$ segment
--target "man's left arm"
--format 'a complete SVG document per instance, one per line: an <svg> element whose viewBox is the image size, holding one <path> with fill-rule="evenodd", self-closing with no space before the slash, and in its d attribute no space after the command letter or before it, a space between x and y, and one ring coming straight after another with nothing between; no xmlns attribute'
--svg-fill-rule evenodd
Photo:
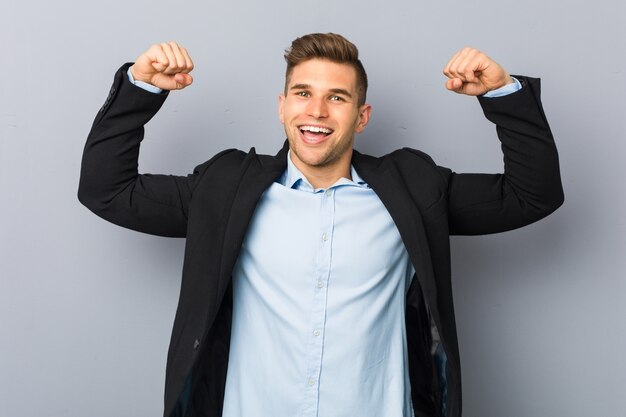
<svg viewBox="0 0 626 417"><path fill-rule="evenodd" d="M448 77L446 88L457 93L477 96L487 119L495 123L498 136L501 142L504 156L504 174L457 174L442 168L448 183L448 200L450 233L467 235L493 233L509 230L529 224L546 216L558 208L564 200L559 168L558 156L554 140L540 101L540 83L538 79L516 76L522 87L519 91L499 97L489 97L489 93L516 82L499 64L478 50L466 48L457 53L445 67L444 74Z"/></svg>

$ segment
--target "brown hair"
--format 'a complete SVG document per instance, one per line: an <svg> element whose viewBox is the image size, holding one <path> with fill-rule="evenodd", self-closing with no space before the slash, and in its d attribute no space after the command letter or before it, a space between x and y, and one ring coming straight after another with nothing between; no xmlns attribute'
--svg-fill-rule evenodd
<svg viewBox="0 0 626 417"><path fill-rule="evenodd" d="M285 82L285 93L294 67L299 64L308 60L317 58L322 59L326 59L336 63L347 64L353 67L356 72L356 84L358 96L358 104L359 106L365 103L368 84L366 72L361 62L358 57L358 50L356 46L341 35L330 33L314 33L305 35L294 40L289 48L285 50L284 57L287 63Z"/></svg>

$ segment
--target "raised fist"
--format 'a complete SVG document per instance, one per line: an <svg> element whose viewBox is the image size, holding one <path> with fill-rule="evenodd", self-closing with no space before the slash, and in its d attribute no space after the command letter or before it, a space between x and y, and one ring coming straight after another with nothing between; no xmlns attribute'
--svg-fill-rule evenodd
<svg viewBox="0 0 626 417"><path fill-rule="evenodd" d="M449 78L446 83L446 88L457 93L475 96L482 95L489 91L497 89L507 84L514 82L508 73L499 64L477 49L471 48L463 48L452 57L442 72Z"/></svg>
<svg viewBox="0 0 626 417"><path fill-rule="evenodd" d="M186 49L181 47L175 42L170 42L152 45L148 50L138 57L131 69L132 74L135 80L144 82L165 90L177 90L182 89L188 86L193 82L193 77L188 73L194 69L193 63Z"/></svg>

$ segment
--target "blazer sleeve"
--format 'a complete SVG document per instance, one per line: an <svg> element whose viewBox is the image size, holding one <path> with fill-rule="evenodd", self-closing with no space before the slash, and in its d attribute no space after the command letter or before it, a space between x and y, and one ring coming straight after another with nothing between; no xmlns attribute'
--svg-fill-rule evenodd
<svg viewBox="0 0 626 417"><path fill-rule="evenodd" d="M448 187L448 205L450 234L469 235L494 233L514 229L535 222L556 210L563 203L564 198L560 175L558 156L554 140L540 101L540 83L539 79L516 76L522 83L523 89L506 96L494 98L478 97L487 120L494 122L503 153L504 174L456 174L445 168L440 168L447 181Z"/></svg>
<svg viewBox="0 0 626 417"><path fill-rule="evenodd" d="M79 201L97 215L115 224L138 231L162 236L181 237L186 236L188 207L196 182L211 161L197 167L192 174L185 176L138 174L138 160L140 144L144 136L144 126L161 107L167 96L167 92L156 94L144 90L132 84L125 75L130 64L125 64L116 74L108 97L96 117L87 139L83 154L78 194Z"/></svg>

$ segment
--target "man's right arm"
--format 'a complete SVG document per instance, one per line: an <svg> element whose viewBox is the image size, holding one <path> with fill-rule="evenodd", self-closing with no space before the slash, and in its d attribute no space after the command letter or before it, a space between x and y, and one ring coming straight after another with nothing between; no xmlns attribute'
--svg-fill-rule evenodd
<svg viewBox="0 0 626 417"><path fill-rule="evenodd" d="M96 117L86 143L83 155L78 196L82 203L99 216L118 225L143 232L165 236L182 237L186 234L188 204L197 178L201 173L203 166L199 167L188 177L157 175L138 175L137 164L140 144L144 134L144 126L160 108L167 96L167 90L157 95L132 84L128 78L129 63L117 72L109 96ZM152 47L138 58L131 70L134 78L165 90L180 89L191 84L192 78L188 73L194 67L187 53L174 44L161 44Z"/></svg>

